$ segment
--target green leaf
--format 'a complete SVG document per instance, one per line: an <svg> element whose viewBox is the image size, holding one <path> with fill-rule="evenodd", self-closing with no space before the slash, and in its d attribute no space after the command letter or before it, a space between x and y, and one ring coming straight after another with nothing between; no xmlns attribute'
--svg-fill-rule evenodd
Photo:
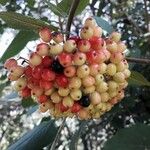
<svg viewBox="0 0 150 150"><path fill-rule="evenodd" d="M41 28L46 26L47 27L48 27L53 30L57 30L57 28L43 21L36 19L33 18L28 16L25 16L21 14L13 12L0 12L0 18L4 20L7 24L8 26L13 28L15 29L30 30L39 30Z"/></svg>
<svg viewBox="0 0 150 150"><path fill-rule="evenodd" d="M94 16L96 17L94 17L99 27L100 26L103 30L107 31L108 34L112 33L114 29L113 28L107 21L100 17Z"/></svg>
<svg viewBox="0 0 150 150"><path fill-rule="evenodd" d="M150 141L149 143L150 135L150 126L149 126L142 124L138 124L134 126L132 126L132 127L119 130L112 138L108 140L104 146L103 150L146 150L150 149Z"/></svg>
<svg viewBox="0 0 150 150"><path fill-rule="evenodd" d="M33 7L35 3L35 0L27 0L28 5L31 7Z"/></svg>
<svg viewBox="0 0 150 150"><path fill-rule="evenodd" d="M57 129L53 120L50 121L41 123L40 125L36 127L32 130L19 139L19 141L18 141L14 144L7 149L9 150L40 150L44 147L52 143L56 135L58 128Z"/></svg>
<svg viewBox="0 0 150 150"><path fill-rule="evenodd" d="M63 10L64 13L68 14L71 6L72 2L71 0L62 0L57 6L62 10ZM76 15L80 14L85 8L89 3L89 0L82 0L80 1L75 14Z"/></svg>
<svg viewBox="0 0 150 150"><path fill-rule="evenodd" d="M0 4L4 5L8 2L10 1L8 0L0 0Z"/></svg>
<svg viewBox="0 0 150 150"><path fill-rule="evenodd" d="M46 3L51 11L56 15L62 17L66 17L67 16L67 12L66 14L60 7L58 7L50 2L51 1L47 0Z"/></svg>
<svg viewBox="0 0 150 150"><path fill-rule="evenodd" d="M85 131L85 126L87 125L87 121L81 121L81 123L80 123L78 131L77 130L73 136L72 136L70 144L70 150L76 150L77 148L78 141L82 132Z"/></svg>
<svg viewBox="0 0 150 150"><path fill-rule="evenodd" d="M141 74L140 73L135 71L131 71L131 75L128 80L130 86L131 85L144 86L150 86L150 82Z"/></svg>
<svg viewBox="0 0 150 150"><path fill-rule="evenodd" d="M34 100L30 97L28 98L23 98L21 102L21 105L25 108L37 105L37 103L33 101Z"/></svg>
<svg viewBox="0 0 150 150"><path fill-rule="evenodd" d="M1 61L3 62L7 59L19 53L26 45L29 41L37 38L38 36L35 32L29 31L20 31L16 36L7 49L0 60Z"/></svg>

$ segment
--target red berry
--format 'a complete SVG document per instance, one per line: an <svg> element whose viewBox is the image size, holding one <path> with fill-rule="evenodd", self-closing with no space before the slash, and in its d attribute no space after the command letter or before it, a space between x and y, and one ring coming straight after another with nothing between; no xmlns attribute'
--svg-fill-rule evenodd
<svg viewBox="0 0 150 150"><path fill-rule="evenodd" d="M39 95L38 102L41 103L46 103L44 102L48 101L48 97L45 95L41 95L40 97Z"/></svg>
<svg viewBox="0 0 150 150"><path fill-rule="evenodd" d="M24 73L26 77L31 77L32 75L32 69L29 65L27 66L26 67Z"/></svg>
<svg viewBox="0 0 150 150"><path fill-rule="evenodd" d="M67 67L71 65L72 63L72 55L64 52L62 53L58 56L58 59L61 65L65 67Z"/></svg>
<svg viewBox="0 0 150 150"><path fill-rule="evenodd" d="M24 98L31 96L31 89L27 88L29 87L24 87L26 88L22 89L21 93L20 93L22 97L26 97Z"/></svg>
<svg viewBox="0 0 150 150"><path fill-rule="evenodd" d="M80 37L76 36L73 36L68 39L70 40L74 40L76 43L77 45L80 40L81 40Z"/></svg>
<svg viewBox="0 0 150 150"><path fill-rule="evenodd" d="M69 83L69 82L66 76L62 75L60 75L56 77L56 82L58 86L63 87L67 87Z"/></svg>
<svg viewBox="0 0 150 150"><path fill-rule="evenodd" d="M89 40L91 44L91 48L94 50L101 50L102 47L104 42L102 38L96 37L94 37Z"/></svg>
<svg viewBox="0 0 150 150"><path fill-rule="evenodd" d="M65 112L66 111L70 108L65 106L64 106L62 102L58 103L54 105L62 112Z"/></svg>
<svg viewBox="0 0 150 150"><path fill-rule="evenodd" d="M44 67L48 67L52 64L53 60L50 56L45 56L42 60L42 64Z"/></svg>
<svg viewBox="0 0 150 150"><path fill-rule="evenodd" d="M42 73L41 75L43 80L49 81L53 81L55 78L55 73L52 71L48 69L44 69L43 68Z"/></svg>
<svg viewBox="0 0 150 150"><path fill-rule="evenodd" d="M80 111L81 107L82 106L77 103L74 103L72 107L71 106L71 111L72 113L76 113Z"/></svg>
<svg viewBox="0 0 150 150"><path fill-rule="evenodd" d="M36 79L32 77L28 79L27 84L28 88L32 89L34 87L39 85L39 80Z"/></svg>
<svg viewBox="0 0 150 150"><path fill-rule="evenodd" d="M97 63L99 63L99 55L98 51L92 50L90 50L90 51L86 53L87 59L90 64Z"/></svg>
<svg viewBox="0 0 150 150"><path fill-rule="evenodd" d="M52 82L43 80L40 80L40 87L46 90L47 90L51 89L53 85Z"/></svg>
<svg viewBox="0 0 150 150"><path fill-rule="evenodd" d="M32 69L32 76L36 79L41 79L41 73L43 69L41 66L36 66L36 67Z"/></svg>
<svg viewBox="0 0 150 150"><path fill-rule="evenodd" d="M42 90L44 89L38 86L37 86L33 87L33 88L31 92L32 95L35 96L39 97L39 96L43 95L44 90Z"/></svg>
<svg viewBox="0 0 150 150"><path fill-rule="evenodd" d="M50 42L51 38L51 30L49 28L45 27L46 28L42 28L39 32L40 38L45 42Z"/></svg>

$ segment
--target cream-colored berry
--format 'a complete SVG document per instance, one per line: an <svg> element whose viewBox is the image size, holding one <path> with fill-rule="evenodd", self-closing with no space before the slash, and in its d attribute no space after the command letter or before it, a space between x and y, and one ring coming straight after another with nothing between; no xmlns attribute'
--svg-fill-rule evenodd
<svg viewBox="0 0 150 150"><path fill-rule="evenodd" d="M116 96L117 96L118 92L119 91L116 90L112 91L108 91L110 98L112 98Z"/></svg>
<svg viewBox="0 0 150 150"><path fill-rule="evenodd" d="M65 88L59 87L58 92L59 95L63 97L67 96L68 95L70 91L69 88Z"/></svg>
<svg viewBox="0 0 150 150"><path fill-rule="evenodd" d="M55 90L55 88L51 88L51 89L45 91L44 94L48 96L50 96Z"/></svg>
<svg viewBox="0 0 150 150"><path fill-rule="evenodd" d="M118 49L117 47L118 51L119 52L124 52L127 48L127 47L124 42L120 42L118 43L117 44Z"/></svg>
<svg viewBox="0 0 150 150"><path fill-rule="evenodd" d="M91 28L92 27L86 26L82 28L80 34L81 38L84 39L89 39L93 37L93 29Z"/></svg>
<svg viewBox="0 0 150 150"><path fill-rule="evenodd" d="M119 42L121 38L121 34L118 32L112 32L110 36L111 40L117 42Z"/></svg>
<svg viewBox="0 0 150 150"><path fill-rule="evenodd" d="M89 66L90 70L90 75L94 76L98 74L99 70L98 67L99 69L99 65L97 64L92 64Z"/></svg>
<svg viewBox="0 0 150 150"><path fill-rule="evenodd" d="M72 107L74 103L74 100L69 96L67 96L63 98L62 102L65 107Z"/></svg>
<svg viewBox="0 0 150 150"><path fill-rule="evenodd" d="M86 19L84 25L87 26L92 27L90 28L95 28L96 24L96 22L94 18L90 17Z"/></svg>
<svg viewBox="0 0 150 150"><path fill-rule="evenodd" d="M105 92L100 94L101 96L101 101L103 102L107 102L110 98L110 97L108 92Z"/></svg>
<svg viewBox="0 0 150 150"><path fill-rule="evenodd" d="M83 66L79 66L77 70L77 75L79 78L83 78L89 75L90 71L89 67L87 66L89 65L81 65Z"/></svg>
<svg viewBox="0 0 150 150"><path fill-rule="evenodd" d="M113 77L114 81L118 82L116 83L121 83L125 81L125 77L124 73L121 72L117 72Z"/></svg>
<svg viewBox="0 0 150 150"><path fill-rule="evenodd" d="M69 88L76 88L77 89L81 87L81 83L82 83L80 78L78 77L74 77L70 79L69 84Z"/></svg>
<svg viewBox="0 0 150 150"><path fill-rule="evenodd" d="M76 49L77 46L74 40L67 40L64 45L64 51L71 53L72 52Z"/></svg>
<svg viewBox="0 0 150 150"><path fill-rule="evenodd" d="M50 50L49 51L50 55L56 55L60 54L63 50L63 46L60 44L54 44L50 45Z"/></svg>
<svg viewBox="0 0 150 150"><path fill-rule="evenodd" d="M93 28L93 36L96 37L101 37L102 36L102 32L103 32L102 28L98 26L97 26Z"/></svg>
<svg viewBox="0 0 150 150"><path fill-rule="evenodd" d="M109 91L116 91L118 88L119 87L117 82L116 82L112 80L110 81L108 81L108 87Z"/></svg>
<svg viewBox="0 0 150 150"><path fill-rule="evenodd" d="M82 79L82 85L85 87L94 85L95 81L94 77L90 76L88 76Z"/></svg>
<svg viewBox="0 0 150 150"><path fill-rule="evenodd" d="M96 92L91 93L90 96L90 100L93 105L97 105L97 104L101 103L101 97L99 93L95 91Z"/></svg>
<svg viewBox="0 0 150 150"><path fill-rule="evenodd" d="M51 95L51 99L53 103L59 103L61 100L61 98L59 94L57 93L59 92L55 92Z"/></svg>
<svg viewBox="0 0 150 150"><path fill-rule="evenodd" d="M14 86L16 91L19 91L25 88L27 84L27 81L25 77L22 77L20 78L16 81Z"/></svg>
<svg viewBox="0 0 150 150"><path fill-rule="evenodd" d="M75 53L73 59L74 65L80 66L84 64L86 60L86 56L85 53L80 52L76 52L78 53Z"/></svg>
<svg viewBox="0 0 150 150"><path fill-rule="evenodd" d="M102 64L99 64L98 69L98 71L101 75L102 74L106 73L107 65L104 63L100 63Z"/></svg>
<svg viewBox="0 0 150 150"><path fill-rule="evenodd" d="M124 76L125 74L125 78L126 78L130 77L131 73L132 72L128 69L125 69L123 72Z"/></svg>
<svg viewBox="0 0 150 150"><path fill-rule="evenodd" d="M107 83L103 81L104 82L102 82L96 86L96 91L98 91L100 93L106 92L108 89L108 84Z"/></svg>
<svg viewBox="0 0 150 150"><path fill-rule="evenodd" d="M73 100L80 100L82 96L82 93L80 89L73 89L70 91L70 95Z"/></svg>
<svg viewBox="0 0 150 150"><path fill-rule="evenodd" d="M97 85L104 81L104 76L101 74L97 74L95 77L96 84L95 82L96 86Z"/></svg>
<svg viewBox="0 0 150 150"><path fill-rule="evenodd" d="M107 67L106 74L112 76L116 73L116 65L112 63L108 64Z"/></svg>
<svg viewBox="0 0 150 150"><path fill-rule="evenodd" d="M84 87L83 90L84 94L89 94L94 92L95 90L95 86L91 86L87 87Z"/></svg>
<svg viewBox="0 0 150 150"><path fill-rule="evenodd" d="M126 67L123 61L119 62L121 63L116 64L117 72L123 72L126 68Z"/></svg>

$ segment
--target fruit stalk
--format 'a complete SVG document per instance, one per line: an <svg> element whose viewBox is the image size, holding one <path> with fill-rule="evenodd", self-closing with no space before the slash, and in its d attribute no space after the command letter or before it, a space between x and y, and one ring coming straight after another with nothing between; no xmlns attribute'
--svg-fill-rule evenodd
<svg viewBox="0 0 150 150"><path fill-rule="evenodd" d="M126 58L128 62L137 63L146 64L150 64L150 59L146 59L136 58L128 57Z"/></svg>
<svg viewBox="0 0 150 150"><path fill-rule="evenodd" d="M71 26L74 15L80 1L81 0L73 0L71 7L69 11L69 13L66 27L66 32L69 33L70 31ZM69 38L69 34L68 33L66 38Z"/></svg>

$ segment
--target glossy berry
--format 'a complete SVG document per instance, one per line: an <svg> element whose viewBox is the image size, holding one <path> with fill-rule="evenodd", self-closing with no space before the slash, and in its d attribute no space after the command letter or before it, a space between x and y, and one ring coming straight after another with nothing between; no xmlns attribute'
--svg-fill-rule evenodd
<svg viewBox="0 0 150 150"><path fill-rule="evenodd" d="M9 74L8 74L7 78L9 79L7 80L14 81L15 81L19 79L21 77L16 76L11 73Z"/></svg>
<svg viewBox="0 0 150 150"><path fill-rule="evenodd" d="M89 65L84 65L86 64L83 65L78 67L77 71L77 75L79 78L83 78L89 75L90 71L89 67L87 66Z"/></svg>
<svg viewBox="0 0 150 150"><path fill-rule="evenodd" d="M74 103L73 99L69 96L67 96L63 98L62 102L65 107L72 107Z"/></svg>
<svg viewBox="0 0 150 150"><path fill-rule="evenodd" d="M121 62L124 58L124 57L123 53L117 52L115 53L113 53L110 58L110 61L113 63L117 64Z"/></svg>
<svg viewBox="0 0 150 150"><path fill-rule="evenodd" d="M93 77L89 75L90 76L86 76L86 77L82 79L82 84L84 87L91 86L95 84L95 80L94 77Z"/></svg>
<svg viewBox="0 0 150 150"><path fill-rule="evenodd" d="M81 79L78 77L74 77L70 79L69 82L69 88L77 88L77 89L81 87Z"/></svg>
<svg viewBox="0 0 150 150"><path fill-rule="evenodd" d="M65 96L69 96L68 95L70 91L69 88L65 88L59 87L58 92L59 95L63 97Z"/></svg>
<svg viewBox="0 0 150 150"><path fill-rule="evenodd" d="M32 76L36 79L41 79L41 75L43 68L40 66L36 66L36 67L32 69Z"/></svg>
<svg viewBox="0 0 150 150"><path fill-rule="evenodd" d="M78 43L78 47L79 51L84 52L88 52L90 50L91 46L90 42L87 40L80 40Z"/></svg>
<svg viewBox="0 0 150 150"><path fill-rule="evenodd" d="M92 37L89 41L91 44L91 49L96 50L101 50L104 42L102 38L96 37Z"/></svg>
<svg viewBox="0 0 150 150"><path fill-rule="evenodd" d="M52 82L48 81L46 81L42 79L41 81L40 79L40 83L39 83L41 88L46 89L44 90L48 90L52 88L53 84Z"/></svg>
<svg viewBox="0 0 150 150"><path fill-rule="evenodd" d="M60 87L67 87L69 83L69 82L66 76L62 75L60 75L56 77L56 84Z"/></svg>
<svg viewBox="0 0 150 150"><path fill-rule="evenodd" d="M64 69L64 68L60 63L58 60L59 59L57 59L53 61L50 68L53 70L51 71L53 71L58 74L59 74L63 73Z"/></svg>
<svg viewBox="0 0 150 150"><path fill-rule="evenodd" d="M118 42L117 45L118 52L124 52L127 48L127 47L124 42Z"/></svg>
<svg viewBox="0 0 150 150"><path fill-rule="evenodd" d="M87 96L82 96L82 97L79 102L81 106L86 107L88 107L89 106L91 102L90 101L89 96L85 95Z"/></svg>
<svg viewBox="0 0 150 150"><path fill-rule="evenodd" d="M80 66L84 64L86 60L86 55L84 53L80 52L76 52L73 56L73 59L74 65Z"/></svg>
<svg viewBox="0 0 150 150"><path fill-rule="evenodd" d="M73 40L77 43L75 44L78 44L80 40L81 40L79 36L73 36L69 37L69 40Z"/></svg>
<svg viewBox="0 0 150 150"><path fill-rule="evenodd" d="M52 34L52 38L56 43L60 43L63 42L64 38L62 34L59 32L53 32Z"/></svg>
<svg viewBox="0 0 150 150"><path fill-rule="evenodd" d="M52 92L51 99L53 103L57 103L61 102L61 98L59 94L57 93L59 92L54 92L53 94Z"/></svg>
<svg viewBox="0 0 150 150"><path fill-rule="evenodd" d="M49 69L43 69L41 73L41 76L43 80L49 81L53 81L55 78L55 73Z"/></svg>
<svg viewBox="0 0 150 150"><path fill-rule="evenodd" d="M89 66L90 70L90 75L94 76L98 74L99 71L98 67L99 69L99 65L95 63L94 63Z"/></svg>
<svg viewBox="0 0 150 150"><path fill-rule="evenodd" d="M7 59L5 63L4 64L4 68L8 69L6 70L11 70L11 68L17 66L17 61L15 59L11 58L12 59Z"/></svg>
<svg viewBox="0 0 150 150"><path fill-rule="evenodd" d="M37 96L38 97L42 95L43 95L44 91L44 89L38 86L34 86L31 91L31 93L33 96Z"/></svg>
<svg viewBox="0 0 150 150"><path fill-rule="evenodd" d="M45 42L50 42L51 38L51 30L49 28L45 27L45 28L40 29L39 34L40 38Z"/></svg>
<svg viewBox="0 0 150 150"><path fill-rule="evenodd" d="M101 37L102 35L102 28L98 26L97 26L93 28L93 36L96 37Z"/></svg>
<svg viewBox="0 0 150 150"><path fill-rule="evenodd" d="M72 65L72 55L64 52L58 55L58 59L61 65L65 67L67 67L71 65Z"/></svg>
<svg viewBox="0 0 150 150"><path fill-rule="evenodd" d="M82 95L82 93L80 89L73 89L70 91L70 95L73 100L77 100L81 99Z"/></svg>
<svg viewBox="0 0 150 150"><path fill-rule="evenodd" d="M97 104L101 103L101 97L99 93L95 91L96 92L91 93L90 96L90 100L93 105L97 105Z"/></svg>
<svg viewBox="0 0 150 150"><path fill-rule="evenodd" d="M69 66L68 68L67 66L64 70L64 75L67 77L71 77L75 76L76 72L76 68L73 66Z"/></svg>
<svg viewBox="0 0 150 150"><path fill-rule="evenodd" d="M50 54L55 56L56 55L60 54L63 50L63 46L60 44L54 44L54 43L50 45L50 49L49 52Z"/></svg>
<svg viewBox="0 0 150 150"><path fill-rule="evenodd" d="M44 103L48 101L48 97L45 95L41 95L40 97L39 95L38 102L40 103Z"/></svg>
<svg viewBox="0 0 150 150"><path fill-rule="evenodd" d="M42 57L38 54L35 52L33 53L31 53L29 60L30 64L34 66L39 66L37 65L41 64L42 60Z"/></svg>
<svg viewBox="0 0 150 150"><path fill-rule="evenodd" d="M71 111L72 113L76 113L80 111L82 107L81 106L79 103L74 103L72 107L71 106Z"/></svg>
<svg viewBox="0 0 150 150"><path fill-rule="evenodd" d="M61 102L57 104L56 103L57 108L62 112L64 112L68 110L70 108L68 106L64 106L62 102Z"/></svg>
<svg viewBox="0 0 150 150"><path fill-rule="evenodd" d="M83 39L89 39L93 37L93 29L91 27L87 26L86 26L82 28L80 33L80 37Z"/></svg>
<svg viewBox="0 0 150 150"><path fill-rule="evenodd" d="M92 27L90 28L95 28L96 24L96 21L91 17L90 17L86 19L84 25L87 26Z"/></svg>
<svg viewBox="0 0 150 150"><path fill-rule="evenodd" d="M111 40L108 44L107 42L107 50L108 50L112 53L114 53L118 51L118 47L116 42L112 41Z"/></svg>
<svg viewBox="0 0 150 150"><path fill-rule="evenodd" d="M31 89L30 89L27 87L26 87L20 91L22 92L20 93L22 97L26 98L30 96L31 96Z"/></svg>
<svg viewBox="0 0 150 150"><path fill-rule="evenodd" d="M49 56L45 56L42 60L42 65L45 67L50 67L51 63L52 65L53 59Z"/></svg>
<svg viewBox="0 0 150 150"><path fill-rule="evenodd" d="M25 67L24 72L25 76L29 78L30 77L32 76L32 69L29 65Z"/></svg>
<svg viewBox="0 0 150 150"><path fill-rule="evenodd" d="M119 42L121 38L121 34L118 32L112 32L110 36L111 40L117 42Z"/></svg>
<svg viewBox="0 0 150 150"><path fill-rule="evenodd" d="M44 56L48 55L49 51L49 47L50 48L48 44L44 43L41 43L37 45L36 51L40 56Z"/></svg>
<svg viewBox="0 0 150 150"><path fill-rule="evenodd" d="M67 40L64 44L64 51L65 51L69 53L73 52L76 48L76 46L77 46L75 41L73 40Z"/></svg>
<svg viewBox="0 0 150 150"><path fill-rule="evenodd" d="M18 65L13 67L12 67L10 71L13 76L15 76L19 77L23 75L24 73L24 67Z"/></svg>
<svg viewBox="0 0 150 150"><path fill-rule="evenodd" d="M15 85L14 85L16 90L19 91L25 88L27 84L27 81L25 77L22 77L18 79L15 83Z"/></svg>

